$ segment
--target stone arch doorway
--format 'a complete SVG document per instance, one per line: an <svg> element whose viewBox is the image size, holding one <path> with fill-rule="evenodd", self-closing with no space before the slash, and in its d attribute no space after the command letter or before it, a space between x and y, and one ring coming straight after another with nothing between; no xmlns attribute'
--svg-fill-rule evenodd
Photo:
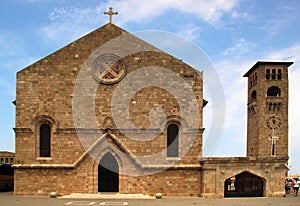
<svg viewBox="0 0 300 206"><path fill-rule="evenodd" d="M224 185L224 197L262 197L264 196L265 184L265 179L264 179L249 172L246 171L231 177L225 180Z"/></svg>
<svg viewBox="0 0 300 206"><path fill-rule="evenodd" d="M98 192L119 192L119 168L118 163L111 153L108 153L103 156L98 166Z"/></svg>

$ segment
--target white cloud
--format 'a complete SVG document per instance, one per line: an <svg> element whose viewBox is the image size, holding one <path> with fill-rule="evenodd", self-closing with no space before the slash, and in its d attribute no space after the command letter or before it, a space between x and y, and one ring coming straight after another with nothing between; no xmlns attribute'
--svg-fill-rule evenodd
<svg viewBox="0 0 300 206"><path fill-rule="evenodd" d="M212 156L245 156L246 150L246 143L247 137L246 133L247 115L247 78L243 78L243 75L250 69L254 62L250 57L244 58L234 59L228 56L223 55L215 59L215 67L222 84L224 90L225 102L225 122L223 126L223 132L220 139L220 142L216 148ZM206 128L211 124L210 111L207 111L213 109L209 106L205 108L204 119L204 124ZM203 98L207 98L206 96Z"/></svg>
<svg viewBox="0 0 300 206"><path fill-rule="evenodd" d="M282 33L287 27L285 26L287 25L293 21L294 16L292 13L288 12L282 12L281 15L273 16L273 17L266 20L265 21L264 23L260 24L261 25L256 28L259 30L261 30L267 34L266 36L269 38L274 38L274 36L275 36ZM258 21L262 19L257 19L257 21ZM257 32L259 32L258 30Z"/></svg>
<svg viewBox="0 0 300 206"><path fill-rule="evenodd" d="M300 77L300 43L299 43L287 48L278 51L274 51L267 56L267 59L271 59L279 61L291 61L295 63L290 67L289 72L289 135L290 141L289 145L290 153L291 158L296 161L291 162L292 168L291 168L293 173L300 173L300 164L298 160L297 162L295 157L300 157L299 143L300 139L300 129L299 125L300 119L300 114L299 116L300 111L299 107L300 103L300 85L299 81Z"/></svg>
<svg viewBox="0 0 300 206"><path fill-rule="evenodd" d="M177 10L184 13L194 14L204 21L211 22L219 21L223 14L230 12L237 6L238 2L237 0L187 0L183 1L165 0L164 1L158 0L154 0L150 1L146 0L129 0L125 1L111 0L107 5L113 5L115 9L119 11L120 15L120 23L124 23L132 21L143 21L149 18L153 18L162 14L168 10L171 9Z"/></svg>
<svg viewBox="0 0 300 206"><path fill-rule="evenodd" d="M297 157L299 158L300 154L299 148L300 134L300 126L299 128L300 117L299 115L300 111L299 107L300 103L300 93L299 95L300 86L299 82L300 76L300 68L293 70L289 73L289 83L290 81L289 88L289 136L290 140L289 144L290 148L290 152L289 152L292 159L295 159L295 161L292 166L293 166L292 170L296 173L300 173L300 165L299 160Z"/></svg>
<svg viewBox="0 0 300 206"><path fill-rule="evenodd" d="M228 56L230 56L236 59L241 57L242 56L247 55L247 53L252 52L256 46L256 44L248 41L243 38L239 38L241 39L238 39L234 46L231 47L226 49L223 53L223 55Z"/></svg>
<svg viewBox="0 0 300 206"><path fill-rule="evenodd" d="M242 77L245 72L250 68L251 64L249 61L245 61L242 63L238 61L223 60L223 61L217 63L216 67L217 67L219 72L221 81L224 88L226 98L227 114L226 113L228 128L236 127L239 128L241 127L236 124L236 122L242 122L231 118L238 117L243 117L245 111L241 111L243 107L244 109L246 104L247 98L247 91L246 89L247 79Z"/></svg>
<svg viewBox="0 0 300 206"><path fill-rule="evenodd" d="M234 58L238 56L241 57L254 50L256 44L252 44L241 38L236 45L236 46L226 49L220 59L216 64L217 69L224 88L226 100L226 109L227 107L226 115L227 119L226 120L225 129L232 129L239 130L243 129L237 122L242 123L246 121L247 81L247 79L242 77L253 64L260 59L252 59L256 58L248 54L247 58ZM264 57L261 53L262 58L272 61L291 61L295 62L293 66L291 66L289 79L290 85L290 99L289 103L290 111L297 111L298 107L300 104L300 84L298 83L300 78L300 44L298 44L287 48L272 52ZM299 134L300 139L300 127L296 128L296 124L300 121L300 116L294 112L290 112L290 128L293 133Z"/></svg>
<svg viewBox="0 0 300 206"><path fill-rule="evenodd" d="M55 8L53 12L51 12L49 16L50 24L42 29L42 34L47 36L49 39L57 41L69 41L78 37L88 32L90 32L91 28L95 26L100 20L99 10L96 8L72 7L61 7L59 8Z"/></svg>
<svg viewBox="0 0 300 206"><path fill-rule="evenodd" d="M300 152L298 144L300 139L300 128L297 123L300 122L299 110L300 100L300 85L299 81L300 77L300 44L296 44L292 46L284 49L274 51L265 55L264 54L249 55L245 58L233 59L231 57L236 55L234 51L227 53L229 56L223 54L215 65L217 69L224 88L226 101L226 120L222 140L214 155L215 156L223 156L227 154L226 147L235 148L231 154L238 153L246 149L239 145L246 145L246 130L247 112L246 108L247 100L247 79L241 76L257 61L262 59L253 59L258 55L263 59L271 61L291 61L296 62L289 68L289 132L290 144L289 152L292 160L290 163L292 167L292 173L299 173L300 169L300 163L294 159L300 156ZM236 53L240 53L237 49ZM235 143L237 147L234 147Z"/></svg>
<svg viewBox="0 0 300 206"><path fill-rule="evenodd" d="M224 59L216 63L216 67L218 71L224 90L226 109L224 130L222 138L226 138L230 145L234 143L238 145L245 145L246 141L246 132L245 134L246 126L246 120L247 112L246 108L247 102L247 79L242 77L245 72L252 66L252 60L241 60L235 61ZM241 148L236 148L238 153L244 152L246 148L240 147Z"/></svg>
<svg viewBox="0 0 300 206"><path fill-rule="evenodd" d="M46 35L49 39L59 41L68 41L90 31L93 27L97 27L106 22L108 17L103 17L103 12L107 10L111 6L113 6L114 10L118 11L118 17L113 20L116 24L121 26L130 22L136 22L147 21L164 14L170 10L174 10L193 15L204 21L211 23L217 23L225 13L233 12L233 11L237 5L238 0L189 0L183 1L163 0L165 1L155 0L150 1L146 0L128 0L126 1L112 0L107 3L102 3L97 7L64 7L56 8L49 16L50 24L42 29L42 35ZM184 34L188 34L191 38L195 38L192 27L189 33ZM26 0L34 2L39 0Z"/></svg>
<svg viewBox="0 0 300 206"><path fill-rule="evenodd" d="M250 14L246 12L242 12L240 13L236 11L233 11L231 16L234 18L240 18L238 19L242 18L243 18L243 19L248 17L249 15Z"/></svg>
<svg viewBox="0 0 300 206"><path fill-rule="evenodd" d="M300 64L299 66L300 60L300 43L287 48L277 51L275 51L266 56L267 58L276 60L289 61L293 61L295 62L294 69L296 66L299 70L298 66L299 68Z"/></svg>
<svg viewBox="0 0 300 206"><path fill-rule="evenodd" d="M194 25L190 25L188 26L184 29L178 32L177 32L179 36L181 36L188 40L194 42L192 41L196 41L199 37L200 31L201 29L198 27Z"/></svg>
<svg viewBox="0 0 300 206"><path fill-rule="evenodd" d="M8 33L4 31L1 31L0 34L0 49L1 47L0 54L0 58L2 57L6 58L9 56L13 56L17 54L20 50L21 44L19 40L15 38L15 35L11 33Z"/></svg>
<svg viewBox="0 0 300 206"><path fill-rule="evenodd" d="M251 55L256 46L256 44L248 41L243 38L237 40L234 46L230 47L226 49L218 56L215 64L224 89L225 94L226 110L226 120L224 130L224 137L230 130L232 134L234 130L234 136L229 137L238 143L245 143L246 137L246 120L247 112L246 108L247 102L247 78L242 77L251 67L255 63L256 59Z"/></svg>
<svg viewBox="0 0 300 206"><path fill-rule="evenodd" d="M25 3L32 3L30 4L38 3L45 2L48 0L21 0Z"/></svg>
<svg viewBox="0 0 300 206"><path fill-rule="evenodd" d="M37 60L37 58L31 57L28 56L28 52L25 52L27 48L26 47L22 39L14 34L9 32L1 31L0 34L0 67L2 71L7 70L4 72L7 72L15 74L15 72L32 63Z"/></svg>

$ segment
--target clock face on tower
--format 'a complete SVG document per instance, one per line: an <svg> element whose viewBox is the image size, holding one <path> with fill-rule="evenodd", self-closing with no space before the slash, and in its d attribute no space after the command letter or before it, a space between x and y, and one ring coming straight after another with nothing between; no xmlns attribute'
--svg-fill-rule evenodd
<svg viewBox="0 0 300 206"><path fill-rule="evenodd" d="M125 65L122 59L118 56L114 54L104 54L98 57L97 57L92 66L92 74L95 79L101 83L108 84L113 84L119 82L126 74L126 70Z"/></svg>
<svg viewBox="0 0 300 206"><path fill-rule="evenodd" d="M267 122L266 122L268 127L271 129L278 129L280 127L281 123L281 119L277 116L271 116L268 120L267 118Z"/></svg>

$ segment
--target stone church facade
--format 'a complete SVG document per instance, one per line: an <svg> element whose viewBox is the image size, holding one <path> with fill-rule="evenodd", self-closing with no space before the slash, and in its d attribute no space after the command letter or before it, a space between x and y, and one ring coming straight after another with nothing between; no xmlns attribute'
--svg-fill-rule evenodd
<svg viewBox="0 0 300 206"><path fill-rule="evenodd" d="M287 69L291 62L257 62L245 75L248 79L248 118L247 157L225 158L202 158L203 110L207 102L203 98L203 73L132 35L110 22L102 27L27 67L17 73L16 114L16 123L15 128L16 142L14 191L15 195L49 195L52 191L62 195L74 193L93 193L113 192L124 194L140 194L153 195L158 192L168 196L222 197L227 196L275 196L283 194L283 179L287 174L288 148L288 78Z"/></svg>

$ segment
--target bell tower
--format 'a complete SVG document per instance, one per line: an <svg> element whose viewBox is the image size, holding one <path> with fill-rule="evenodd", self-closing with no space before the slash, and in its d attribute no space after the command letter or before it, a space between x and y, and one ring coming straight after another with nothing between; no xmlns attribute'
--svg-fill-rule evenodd
<svg viewBox="0 0 300 206"><path fill-rule="evenodd" d="M268 157L272 156L277 157L288 157L288 67L294 63L292 62L275 62L259 61L243 76L248 78L248 98L247 106L248 110L247 115L247 157Z"/></svg>

